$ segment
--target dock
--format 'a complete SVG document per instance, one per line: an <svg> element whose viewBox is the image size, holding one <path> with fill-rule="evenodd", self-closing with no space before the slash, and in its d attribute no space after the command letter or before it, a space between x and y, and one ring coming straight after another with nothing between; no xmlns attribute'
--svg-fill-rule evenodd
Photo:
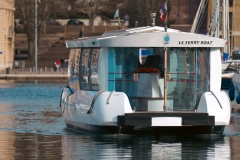
<svg viewBox="0 0 240 160"><path fill-rule="evenodd" d="M4 72L0 72L0 79L11 80L66 80L68 79L68 75L67 68L62 69L57 71L50 70L46 71L39 70L41 71L36 72L32 71L29 69L23 69L25 70L19 69L13 69L8 72L10 73Z"/></svg>
<svg viewBox="0 0 240 160"><path fill-rule="evenodd" d="M26 80L41 79L56 79L60 80L61 78L61 80L66 79L67 81L68 77L67 74L40 74L34 73L36 74L0 74L0 79L17 80Z"/></svg>

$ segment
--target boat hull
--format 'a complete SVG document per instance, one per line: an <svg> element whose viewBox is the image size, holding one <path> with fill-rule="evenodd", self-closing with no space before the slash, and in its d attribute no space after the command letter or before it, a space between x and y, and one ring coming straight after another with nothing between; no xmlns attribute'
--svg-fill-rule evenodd
<svg viewBox="0 0 240 160"><path fill-rule="evenodd" d="M172 135L207 134L223 134L225 126L215 126L215 116L210 116L206 113L182 112L183 113L175 112L152 112L150 113L136 112L133 113L129 113L124 115L119 115L118 118L117 124L102 125L98 125L83 123L75 121L65 120L67 128L76 131L86 134L94 135L113 134L122 134L143 135ZM181 118L181 126L176 126L176 123L171 126L152 126L154 125L152 117L165 118L171 119L176 117ZM168 125L172 125L169 123L168 121Z"/></svg>
<svg viewBox="0 0 240 160"><path fill-rule="evenodd" d="M152 127L134 126L136 127L130 126L104 126L92 125L75 122L66 121L66 125L68 129L76 131L84 134L95 135L117 134L141 135L189 135L210 134L223 134L223 133L225 126L186 126L176 127L178 126L172 127Z"/></svg>
<svg viewBox="0 0 240 160"><path fill-rule="evenodd" d="M65 88L62 94L62 98L60 104L65 122L68 128L74 130L79 131L83 133L95 135L104 134L125 134L170 135L199 134L222 134L223 132L224 126L228 125L230 118L230 106L229 101L225 101L226 97L226 92L214 92L214 97L212 92L207 92L203 94L195 111L171 111L167 112L161 111L138 111L132 110L128 98L124 92L97 92L81 91L71 92L69 88Z"/></svg>
<svg viewBox="0 0 240 160"><path fill-rule="evenodd" d="M193 135L210 134L223 134L223 133L225 126L183 126L179 127L153 127L144 129L140 129L134 128L132 132L133 135Z"/></svg>
<svg viewBox="0 0 240 160"><path fill-rule="evenodd" d="M86 134L96 135L111 134L131 134L133 130L133 127L131 126L126 127L116 126L118 125L112 126L106 126L108 125L103 126L87 124L78 122L68 121L70 120L65 120L67 128L68 128L72 130L80 132Z"/></svg>

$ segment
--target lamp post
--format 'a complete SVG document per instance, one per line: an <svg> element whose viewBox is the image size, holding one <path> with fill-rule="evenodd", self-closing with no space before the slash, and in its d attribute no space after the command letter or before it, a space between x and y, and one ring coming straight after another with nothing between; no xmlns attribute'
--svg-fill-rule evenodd
<svg viewBox="0 0 240 160"><path fill-rule="evenodd" d="M152 26L155 26L155 21L156 13L151 13L150 15L152 19Z"/></svg>
<svg viewBox="0 0 240 160"><path fill-rule="evenodd" d="M135 21L135 27L139 26L138 25L138 21Z"/></svg>
<svg viewBox="0 0 240 160"><path fill-rule="evenodd" d="M37 68L38 64L37 66L37 62L38 48L37 42L38 34L37 29L38 25L37 20L37 6L38 8L37 4L37 0L35 0L35 71L36 73L38 69Z"/></svg>

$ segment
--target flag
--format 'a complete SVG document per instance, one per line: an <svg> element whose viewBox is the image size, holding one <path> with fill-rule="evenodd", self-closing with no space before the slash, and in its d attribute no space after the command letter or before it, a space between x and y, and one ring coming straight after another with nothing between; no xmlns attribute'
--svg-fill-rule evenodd
<svg viewBox="0 0 240 160"><path fill-rule="evenodd" d="M164 23L167 15L167 1L166 1L161 8L159 12L160 12L160 18Z"/></svg>
<svg viewBox="0 0 240 160"><path fill-rule="evenodd" d="M119 17L119 9L117 9L114 15L114 19Z"/></svg>

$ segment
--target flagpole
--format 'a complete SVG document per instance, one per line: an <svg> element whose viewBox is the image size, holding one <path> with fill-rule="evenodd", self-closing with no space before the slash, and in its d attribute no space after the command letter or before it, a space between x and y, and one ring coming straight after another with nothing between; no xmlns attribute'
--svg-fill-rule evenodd
<svg viewBox="0 0 240 160"><path fill-rule="evenodd" d="M165 32L167 32L167 25L168 13L166 13L166 17L165 28ZM166 6L167 8L167 4L168 0L166 0Z"/></svg>
<svg viewBox="0 0 240 160"><path fill-rule="evenodd" d="M166 113L167 109L167 47L165 47L164 50L164 104L163 109ZM166 13L165 32L167 32L167 20L168 14ZM166 7L167 5L167 0L166 2Z"/></svg>
<svg viewBox="0 0 240 160"><path fill-rule="evenodd" d="M37 29L38 25L37 20L37 6L38 8L37 4L37 0L35 0L35 72L39 71L38 70L38 68L36 67L38 67L37 63L38 49L38 44L37 46L38 42L37 44L38 34Z"/></svg>
<svg viewBox="0 0 240 160"><path fill-rule="evenodd" d="M120 29L120 17L119 6L118 9L118 29Z"/></svg>

